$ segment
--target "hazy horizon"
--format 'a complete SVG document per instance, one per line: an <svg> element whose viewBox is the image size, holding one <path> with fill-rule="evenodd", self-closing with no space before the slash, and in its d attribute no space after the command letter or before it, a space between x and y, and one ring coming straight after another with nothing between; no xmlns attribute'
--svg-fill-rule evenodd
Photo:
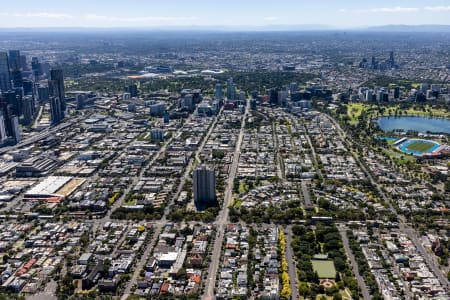
<svg viewBox="0 0 450 300"><path fill-rule="evenodd" d="M366 26L342 28L319 24L296 24L288 25L280 24L278 25L243 26L238 25L232 26L216 25L206 26L184 26L170 25L131 27L92 27L94 26L85 27L80 26L68 27L0 27L0 32L9 33L15 33L63 32L78 32L82 33L95 32L182 32L229 33L239 33L252 32L256 33L287 32L306 32L350 32L358 33L365 32L402 32L413 33L434 32L438 33L441 32L445 33L450 32L450 25L440 24L422 24L416 25L394 24L390 24L375 26Z"/></svg>
<svg viewBox="0 0 450 300"><path fill-rule="evenodd" d="M29 0L23 0L19 8L15 3L9 2L2 4L2 10L0 14L2 21L0 28L135 28L182 27L221 27L232 28L290 26L325 26L331 29L353 29L394 24L395 25L416 25L429 24L450 25L450 1L442 0L419 1L415 0L381 0L362 3L356 0L336 1L326 0L313 2L309 1L280 0L273 2L250 0L246 1L230 0L224 4L219 4L212 1L202 0L183 1L179 0L165 1L148 1L130 0L126 2L101 0L95 1L81 0L63 3L55 0L44 0L37 2Z"/></svg>

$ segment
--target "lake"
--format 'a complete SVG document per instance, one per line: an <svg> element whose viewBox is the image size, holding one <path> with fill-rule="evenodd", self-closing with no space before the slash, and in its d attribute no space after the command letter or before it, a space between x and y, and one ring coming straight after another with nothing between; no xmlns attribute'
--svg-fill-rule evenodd
<svg viewBox="0 0 450 300"><path fill-rule="evenodd" d="M396 129L400 129L406 131L410 130L417 131L421 133L425 133L429 132L434 133L445 133L450 134L450 119L437 118L417 117L410 116L408 117L383 117L378 120L378 124L383 131L392 131Z"/></svg>

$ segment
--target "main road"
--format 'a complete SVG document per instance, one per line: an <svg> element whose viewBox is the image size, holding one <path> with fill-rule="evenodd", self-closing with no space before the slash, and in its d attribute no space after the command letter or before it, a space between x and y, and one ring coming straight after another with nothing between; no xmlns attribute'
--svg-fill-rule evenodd
<svg viewBox="0 0 450 300"><path fill-rule="evenodd" d="M235 178L238 166L240 153L243 139L247 115L248 115L250 103L247 98L245 112L242 118L241 127L236 145L232 164L230 170L224 197L222 208L215 222L217 230L217 232L213 248L213 252L211 256L211 262L208 271L208 277L205 283L205 293L202 299L212 299L214 296L214 290L216 283L216 276L220 262L220 258L225 227L228 220L228 208L232 199L234 178Z"/></svg>
<svg viewBox="0 0 450 300"><path fill-rule="evenodd" d="M360 289L364 300L370 300L371 298L369 290L363 278L360 274L359 272L359 268L354 255L351 249L350 248L345 225L341 224L338 227L338 229L342 238L344 249L349 259Z"/></svg>
<svg viewBox="0 0 450 300"><path fill-rule="evenodd" d="M292 247L292 233L291 226L287 226L285 233L286 233L286 253L285 251L286 260L288 264L288 272L290 280L291 295L291 299L299 299L298 282L296 266L294 259L294 253Z"/></svg>
<svg viewBox="0 0 450 300"><path fill-rule="evenodd" d="M163 216L160 220L153 223L153 235L151 241L147 245L140 259L136 264L132 277L128 282L121 300L126 300L130 296L132 287L136 284L140 271L144 266L148 259L152 250L155 246L158 240L159 235L167 222L167 216L170 211L170 204L174 203L179 196L183 188L186 181L189 176L196 161L200 161L199 156L213 131L224 109L222 108L210 126L208 131L204 137L201 144L194 154L194 158L189 160L176 191L173 195L170 202L166 206ZM166 147L171 143L168 142L158 153L149 165L150 166L153 164L154 160L158 158L160 154L166 151Z"/></svg>

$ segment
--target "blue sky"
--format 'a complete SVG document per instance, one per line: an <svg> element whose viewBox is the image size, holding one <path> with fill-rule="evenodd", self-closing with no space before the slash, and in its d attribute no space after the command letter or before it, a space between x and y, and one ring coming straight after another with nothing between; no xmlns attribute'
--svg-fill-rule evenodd
<svg viewBox="0 0 450 300"><path fill-rule="evenodd" d="M258 0L133 0L34 0L8 1L4 0L0 9L0 27L145 27L159 26L245 26L319 24L329 25L341 28L345 28L391 24L450 24L450 0L371 0L348 0L344 1L334 0L317 0L313 1L299 0L280 0L272 1Z"/></svg>

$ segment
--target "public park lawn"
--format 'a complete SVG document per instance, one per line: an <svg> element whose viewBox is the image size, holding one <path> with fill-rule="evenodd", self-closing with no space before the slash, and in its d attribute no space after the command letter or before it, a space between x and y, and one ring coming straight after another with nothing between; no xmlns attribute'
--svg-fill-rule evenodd
<svg viewBox="0 0 450 300"><path fill-rule="evenodd" d="M317 271L319 278L329 278L334 279L336 275L336 270L334 266L334 264L332 260L311 260L311 262L313 266L313 271Z"/></svg>

